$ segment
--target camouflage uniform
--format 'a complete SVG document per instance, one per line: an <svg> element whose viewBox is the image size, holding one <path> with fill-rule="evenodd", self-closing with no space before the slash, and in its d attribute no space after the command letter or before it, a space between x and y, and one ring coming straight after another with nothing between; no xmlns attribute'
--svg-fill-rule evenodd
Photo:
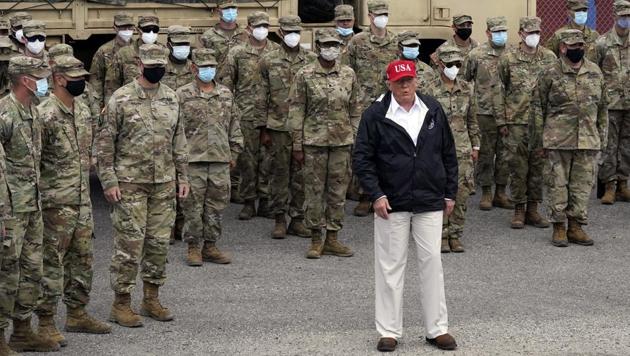
<svg viewBox="0 0 630 356"><path fill-rule="evenodd" d="M218 63L217 71L220 72L227 61L229 51L236 46L246 44L249 40L249 36L247 31L238 27L231 31L222 29L218 23L212 28L206 31L201 35L200 40L203 47L214 50Z"/></svg>
<svg viewBox="0 0 630 356"><path fill-rule="evenodd" d="M190 69L190 60L180 61L174 58L171 53L168 58L168 62L166 66L166 72L161 82L161 83L170 87L171 89L176 90L182 86L194 81L194 76ZM190 27L174 25L168 28L168 40L173 45L190 45L192 41L192 36Z"/></svg>
<svg viewBox="0 0 630 356"><path fill-rule="evenodd" d="M7 220L11 218L11 206L7 186L5 160L5 153L2 145L0 145L0 232L4 232ZM10 238L0 235L0 271L4 271L4 263L3 265L4 255L10 251L9 250L11 243ZM3 311L2 303L0 303L0 311ZM0 325L0 330L6 326ZM5 247L5 238L7 242Z"/></svg>
<svg viewBox="0 0 630 356"><path fill-rule="evenodd" d="M353 6L345 4L335 6L334 12L335 16L334 21L349 20L353 20L355 19ZM343 43L341 47L341 64L349 65L348 45L354 36L354 32L353 34L346 36L339 36Z"/></svg>
<svg viewBox="0 0 630 356"><path fill-rule="evenodd" d="M465 59L471 51L479 46L479 42L473 39L474 38L469 38L464 46L460 46L455 39L456 35L454 34L453 36L440 45L443 46L453 46L459 48L460 51ZM458 26L463 24L469 22L473 23L472 17L468 15L461 14L453 16L453 25ZM437 61L437 49L431 56L431 63L435 68ZM458 79L463 79L463 73L461 70L458 74Z"/></svg>
<svg viewBox="0 0 630 356"><path fill-rule="evenodd" d="M187 149L183 126L179 119L179 107L176 92L162 84L151 95L135 80L116 91L112 96L104 112L102 124L97 135L99 177L104 190L119 186L123 198L113 205L111 217L115 233L114 252L110 267L112 289L118 294L129 294L134 287L139 264L142 265L142 280L154 285L163 285L165 278L165 269L168 243L175 218L176 180L178 184L186 184ZM140 58L145 65L166 64L166 57L161 45L142 45L139 50Z"/></svg>
<svg viewBox="0 0 630 356"><path fill-rule="evenodd" d="M571 29L579 30L583 33L585 41L585 56L590 60L595 61L596 57L595 48L595 42L600 36L597 31L594 30L585 25L583 26L576 25L573 19L569 19L569 23L556 31L548 40L544 46L549 49L557 56L559 55L560 33L566 30ZM588 0L566 0L567 9L574 11L588 8Z"/></svg>

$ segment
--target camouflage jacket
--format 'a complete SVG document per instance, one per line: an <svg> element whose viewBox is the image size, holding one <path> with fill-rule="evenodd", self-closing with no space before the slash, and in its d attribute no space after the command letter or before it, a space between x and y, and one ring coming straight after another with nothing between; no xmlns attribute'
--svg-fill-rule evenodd
<svg viewBox="0 0 630 356"><path fill-rule="evenodd" d="M195 81L177 89L180 108L179 117L184 129L188 145L189 162L226 162L235 161L243 149L243 137L240 127L240 115L232 94L228 88L220 84L216 83L213 91L208 93L202 92Z"/></svg>
<svg viewBox="0 0 630 356"><path fill-rule="evenodd" d="M494 115L494 109L493 98L498 88L499 83L498 70L499 59L506 49L506 47L494 47L488 42L472 50L466 58L462 69L463 79L474 84L477 109L477 114L484 115Z"/></svg>
<svg viewBox="0 0 630 356"><path fill-rule="evenodd" d="M317 61L302 68L296 74L289 95L289 125L293 132L293 150L302 151L302 145L315 146L341 146L353 144L360 120L360 89L354 72L350 67L336 63L334 67L328 69L324 68Z"/></svg>
<svg viewBox="0 0 630 356"><path fill-rule="evenodd" d="M248 42L249 38L247 31L238 27L231 33L220 28L218 24L204 32L200 37L200 41L203 47L215 50L215 56L219 64L218 69L220 70L225 62L229 51L234 47Z"/></svg>
<svg viewBox="0 0 630 356"><path fill-rule="evenodd" d="M2 145L0 145L0 224L10 218L12 214L10 201L9 200L9 196L7 182L5 160L5 155L4 150Z"/></svg>
<svg viewBox="0 0 630 356"><path fill-rule="evenodd" d="M92 148L92 124L89 108L80 100L75 100L73 111L66 107L53 93L49 99L37 107L42 123L42 141L40 191L43 208L70 205L77 206L91 206L90 193L90 172Z"/></svg>
<svg viewBox="0 0 630 356"><path fill-rule="evenodd" d="M266 54L280 48L277 43L268 40L266 46L261 50L254 48L249 42L232 48L229 53L224 66L218 74L218 80L232 91L233 95L241 113L241 121L256 122L255 114L256 96L255 94L259 87L258 63L261 57Z"/></svg>
<svg viewBox="0 0 630 356"><path fill-rule="evenodd" d="M5 152L6 180L13 213L20 213L36 211L40 210L39 190L41 147L41 125L35 105L31 105L30 110L24 107L12 93L0 99L0 139Z"/></svg>
<svg viewBox="0 0 630 356"><path fill-rule="evenodd" d="M256 115L259 120L257 126L279 131L290 131L288 124L288 118L289 106L287 101L291 85L294 77L297 71L307 65L317 60L317 54L300 47L299 52L294 55L290 54L283 48L272 51L262 56L259 65L260 85L258 102L256 106L258 112Z"/></svg>
<svg viewBox="0 0 630 356"><path fill-rule="evenodd" d="M182 124L179 120L179 106L176 92L161 84L151 98L136 80L135 80L116 91L112 96L105 110L96 140L98 172L103 188L107 189L117 186L118 182L141 183L164 183L176 180L180 183L187 183L187 146Z"/></svg>
<svg viewBox="0 0 630 356"><path fill-rule="evenodd" d="M630 110L630 41L627 36L624 41L618 35L614 28L610 32L599 38L596 43L595 58L595 63L598 64L603 73L607 88L607 99L609 102L609 110Z"/></svg>
<svg viewBox="0 0 630 356"><path fill-rule="evenodd" d="M93 57L90 68L91 75L90 78L90 82L95 91L95 96L99 105L99 109L104 107L106 102L105 93L107 92L111 94L120 86L113 88L106 88L106 77L107 73L113 66L114 57L119 50L127 45L121 46L120 41L115 38L114 39L102 45L96 52Z"/></svg>
<svg viewBox="0 0 630 356"><path fill-rule="evenodd" d="M341 63L345 65L350 65L350 60L349 56L348 47L350 42L354 36L354 35L355 34L344 37L340 36L340 38L343 42L341 46L341 54L340 52Z"/></svg>
<svg viewBox="0 0 630 356"><path fill-rule="evenodd" d="M170 89L176 90L180 87L192 82L195 78L191 71L190 66L190 60L188 60L184 63L174 63L169 56L168 62L166 66L166 71L164 76L161 81L161 84L167 85Z"/></svg>
<svg viewBox="0 0 630 356"><path fill-rule="evenodd" d="M572 22L569 24L564 26L559 29L549 38L545 44L545 47L552 51L557 57L559 54L559 48L560 38L559 34L565 30L570 29L582 30L586 44L585 45L585 55L590 61L595 61L595 42L601 36L594 30L585 25L583 30Z"/></svg>
<svg viewBox="0 0 630 356"><path fill-rule="evenodd" d="M76 98L80 101L88 108L90 116L89 120L92 125L92 131L93 135L98 124L98 119L100 115L101 108L99 106L99 101L92 86L90 82L86 82L86 86L84 92ZM52 93L55 85L51 83L49 87L49 92ZM42 102L42 104L46 101Z"/></svg>
<svg viewBox="0 0 630 356"><path fill-rule="evenodd" d="M479 47L479 42L475 40L471 37L469 38L470 42L466 46L462 46L458 45L454 38L455 38L455 34L447 40L441 44L438 48L445 46L452 46L458 48L461 52L462 57L466 58L473 49ZM438 63L437 54L437 48L436 51L430 55L431 65L433 68L437 68L437 61ZM463 71L459 71L457 78L459 79L463 79Z"/></svg>
<svg viewBox="0 0 630 356"><path fill-rule="evenodd" d="M604 79L601 70L592 62L585 59L578 73L566 63L564 59L558 59L556 63L544 70L541 74L533 104L534 108L531 118L533 125L530 125L530 149L538 148L568 150L603 150L607 144L608 113Z"/></svg>
<svg viewBox="0 0 630 356"><path fill-rule="evenodd" d="M555 55L549 50L543 47L538 47L537 51L534 55L530 55L522 51L518 46L507 50L500 58L498 67L499 83L495 96L494 109L495 118L497 126L510 125L527 125L529 121L530 109L531 100L538 77L541 72L556 61Z"/></svg>

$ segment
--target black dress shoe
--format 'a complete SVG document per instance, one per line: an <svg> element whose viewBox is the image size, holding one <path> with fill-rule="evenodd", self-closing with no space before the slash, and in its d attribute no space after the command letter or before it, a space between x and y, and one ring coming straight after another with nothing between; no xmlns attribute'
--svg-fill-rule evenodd
<svg viewBox="0 0 630 356"><path fill-rule="evenodd" d="M457 348L457 344L455 340L451 335L447 333L439 336L433 339L426 338L426 341L430 344L435 346L439 349L444 350L454 350Z"/></svg>
<svg viewBox="0 0 630 356"><path fill-rule="evenodd" d="M377 350L381 352L391 352L395 351L397 345L397 341L395 338L387 337L381 337L377 345Z"/></svg>

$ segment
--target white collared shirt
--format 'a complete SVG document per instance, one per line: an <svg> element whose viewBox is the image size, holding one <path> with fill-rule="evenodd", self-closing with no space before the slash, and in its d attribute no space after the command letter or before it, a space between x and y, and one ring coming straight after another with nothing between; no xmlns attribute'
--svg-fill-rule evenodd
<svg viewBox="0 0 630 356"><path fill-rule="evenodd" d="M416 94L414 103L410 110L406 111L403 107L398 104L393 95L392 96L389 108L385 116L405 129L413 141L414 145L417 145L417 140L427 113L428 113L428 108L420 99Z"/></svg>

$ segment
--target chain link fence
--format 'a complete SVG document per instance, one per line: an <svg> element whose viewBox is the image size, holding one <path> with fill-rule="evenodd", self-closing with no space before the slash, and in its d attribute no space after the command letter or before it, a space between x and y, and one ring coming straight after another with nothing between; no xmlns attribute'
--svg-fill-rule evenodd
<svg viewBox="0 0 630 356"><path fill-rule="evenodd" d="M566 0L538 0L536 4L537 14L542 20L542 31L541 38L545 41L558 29L566 24L568 20L568 16L566 6ZM613 4L614 0L589 0L589 13L587 25L596 30L601 34L608 32L612 27L614 23L614 17Z"/></svg>

